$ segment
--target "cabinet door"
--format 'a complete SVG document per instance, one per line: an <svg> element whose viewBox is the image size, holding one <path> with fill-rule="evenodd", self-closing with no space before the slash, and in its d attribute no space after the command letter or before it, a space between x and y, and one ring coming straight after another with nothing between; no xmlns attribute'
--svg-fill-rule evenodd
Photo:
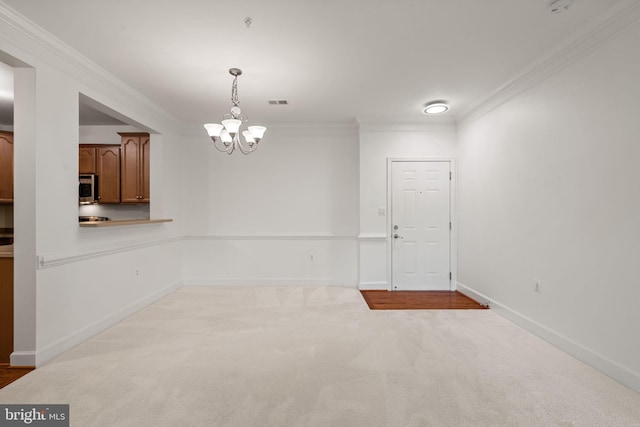
<svg viewBox="0 0 640 427"><path fill-rule="evenodd" d="M100 147L96 149L96 169L98 177L98 197L99 203L120 203L120 146L114 147Z"/></svg>
<svg viewBox="0 0 640 427"><path fill-rule="evenodd" d="M150 162L150 136L146 136L141 138L141 143L140 152L141 156L140 163L140 179L141 189L140 187L141 202L150 203L150 168L149 170Z"/></svg>
<svg viewBox="0 0 640 427"><path fill-rule="evenodd" d="M150 135L139 133L134 134L120 133L122 137L121 152L122 157L121 180L121 203L149 203L150 199L149 181L150 151Z"/></svg>
<svg viewBox="0 0 640 427"><path fill-rule="evenodd" d="M13 133L9 132L0 132L0 203L13 203L13 151L14 153L13 144Z"/></svg>
<svg viewBox="0 0 640 427"><path fill-rule="evenodd" d="M122 155L121 203L140 203L139 180L139 170L138 165L140 140L140 136L123 136L121 145Z"/></svg>
<svg viewBox="0 0 640 427"><path fill-rule="evenodd" d="M96 174L96 148L92 147L87 147L80 144L79 151L79 174Z"/></svg>

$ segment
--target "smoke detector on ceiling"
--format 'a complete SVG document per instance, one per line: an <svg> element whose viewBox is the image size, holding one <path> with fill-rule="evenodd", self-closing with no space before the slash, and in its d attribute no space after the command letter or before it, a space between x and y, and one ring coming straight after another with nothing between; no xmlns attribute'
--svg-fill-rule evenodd
<svg viewBox="0 0 640 427"><path fill-rule="evenodd" d="M571 0L552 0L549 4L549 11L554 14L556 14L564 12L564 11L568 10L571 5Z"/></svg>

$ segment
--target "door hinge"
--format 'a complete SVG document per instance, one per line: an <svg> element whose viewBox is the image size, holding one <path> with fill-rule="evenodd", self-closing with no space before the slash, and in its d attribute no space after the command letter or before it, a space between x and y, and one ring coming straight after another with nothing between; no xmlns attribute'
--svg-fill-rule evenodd
<svg viewBox="0 0 640 427"><path fill-rule="evenodd" d="M449 223L450 227L450 230L452 230L452 222Z"/></svg>
<svg viewBox="0 0 640 427"><path fill-rule="evenodd" d="M452 278L452 274L450 271L449 275L449 279L451 282Z"/></svg>
<svg viewBox="0 0 640 427"><path fill-rule="evenodd" d="M450 176L450 180L452 180L452 174L451 170L449 174Z"/></svg>

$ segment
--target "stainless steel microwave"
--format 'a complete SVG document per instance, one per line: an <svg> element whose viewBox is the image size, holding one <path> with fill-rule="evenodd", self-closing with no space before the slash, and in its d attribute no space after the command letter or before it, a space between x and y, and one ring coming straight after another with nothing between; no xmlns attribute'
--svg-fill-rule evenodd
<svg viewBox="0 0 640 427"><path fill-rule="evenodd" d="M98 203L98 176L93 174L86 174L84 175L79 175L79 204L93 204Z"/></svg>

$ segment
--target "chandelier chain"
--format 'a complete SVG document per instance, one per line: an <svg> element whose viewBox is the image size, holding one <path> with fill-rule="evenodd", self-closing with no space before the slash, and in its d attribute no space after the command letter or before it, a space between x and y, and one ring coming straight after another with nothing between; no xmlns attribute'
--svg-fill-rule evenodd
<svg viewBox="0 0 640 427"><path fill-rule="evenodd" d="M237 74L234 78L232 85L232 91L231 100L233 104L237 107L239 105L239 101L237 87Z"/></svg>

